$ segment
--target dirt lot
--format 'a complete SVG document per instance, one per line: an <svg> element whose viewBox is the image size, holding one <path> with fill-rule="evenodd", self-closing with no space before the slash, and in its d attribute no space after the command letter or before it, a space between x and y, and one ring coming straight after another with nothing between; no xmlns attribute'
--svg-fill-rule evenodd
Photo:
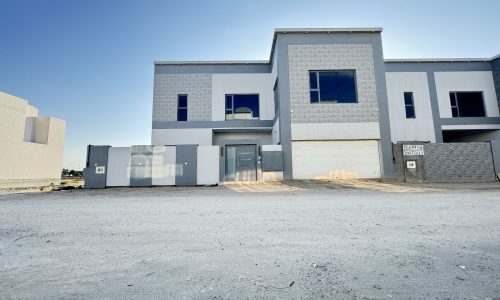
<svg viewBox="0 0 500 300"><path fill-rule="evenodd" d="M299 182L264 184L243 184L196 188L127 188L100 190L79 190L45 193L28 193L0 194L0 298L114 298L118 299L157 298L334 298L351 299L449 298L484 299L500 297L500 184L466 185L412 185L351 181L333 183Z"/></svg>

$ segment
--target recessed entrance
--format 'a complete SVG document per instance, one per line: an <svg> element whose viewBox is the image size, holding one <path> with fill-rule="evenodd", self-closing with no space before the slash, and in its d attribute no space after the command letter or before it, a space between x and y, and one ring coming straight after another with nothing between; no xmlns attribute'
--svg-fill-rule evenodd
<svg viewBox="0 0 500 300"><path fill-rule="evenodd" d="M225 181L257 181L256 150L256 145L227 145L226 148L225 175Z"/></svg>

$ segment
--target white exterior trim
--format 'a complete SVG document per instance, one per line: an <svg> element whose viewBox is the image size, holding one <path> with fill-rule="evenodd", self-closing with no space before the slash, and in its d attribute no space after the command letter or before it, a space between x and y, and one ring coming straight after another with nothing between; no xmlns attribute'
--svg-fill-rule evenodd
<svg viewBox="0 0 500 300"><path fill-rule="evenodd" d="M381 139L380 138L379 122L360 122L352 123L295 123L291 124L291 128L292 140L367 140Z"/></svg>

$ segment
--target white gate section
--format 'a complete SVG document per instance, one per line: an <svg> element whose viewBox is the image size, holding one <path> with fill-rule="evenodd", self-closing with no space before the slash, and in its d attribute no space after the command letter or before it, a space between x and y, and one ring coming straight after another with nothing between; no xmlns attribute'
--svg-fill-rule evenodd
<svg viewBox="0 0 500 300"><path fill-rule="evenodd" d="M131 151L131 147L110 147L108 150L108 160L106 180L106 186L112 187L115 186L130 186L130 173Z"/></svg>
<svg viewBox="0 0 500 300"><path fill-rule="evenodd" d="M219 147L215 146L198 146L197 155L197 185L216 185L219 181Z"/></svg>
<svg viewBox="0 0 500 300"><path fill-rule="evenodd" d="M153 146L152 169L152 185L175 185L176 169L175 170L176 160L176 146Z"/></svg>
<svg viewBox="0 0 500 300"><path fill-rule="evenodd" d="M293 179L334 179L357 178L381 178L380 166L379 145L379 140L358 140L354 141L292 141L292 148Z"/></svg>
<svg viewBox="0 0 500 300"><path fill-rule="evenodd" d="M176 154L176 146L153 146L152 156L148 155L146 159L151 161L151 186L171 186L176 185L176 175L180 175L179 170L175 170L178 164ZM106 187L130 186L131 158L131 147L110 147L108 150L108 162L106 168L107 172L106 177ZM197 162L196 167L197 185L215 185L219 183L219 146L197 146Z"/></svg>

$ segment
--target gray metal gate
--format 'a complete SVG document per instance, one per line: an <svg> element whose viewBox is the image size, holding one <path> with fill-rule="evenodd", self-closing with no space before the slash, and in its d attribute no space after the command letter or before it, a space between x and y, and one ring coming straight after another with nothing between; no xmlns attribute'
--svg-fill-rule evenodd
<svg viewBox="0 0 500 300"><path fill-rule="evenodd" d="M197 145L177 145L176 150L176 170L175 185L197 185Z"/></svg>
<svg viewBox="0 0 500 300"><path fill-rule="evenodd" d="M253 181L257 180L257 168L256 145L226 145L226 166L225 181Z"/></svg>

